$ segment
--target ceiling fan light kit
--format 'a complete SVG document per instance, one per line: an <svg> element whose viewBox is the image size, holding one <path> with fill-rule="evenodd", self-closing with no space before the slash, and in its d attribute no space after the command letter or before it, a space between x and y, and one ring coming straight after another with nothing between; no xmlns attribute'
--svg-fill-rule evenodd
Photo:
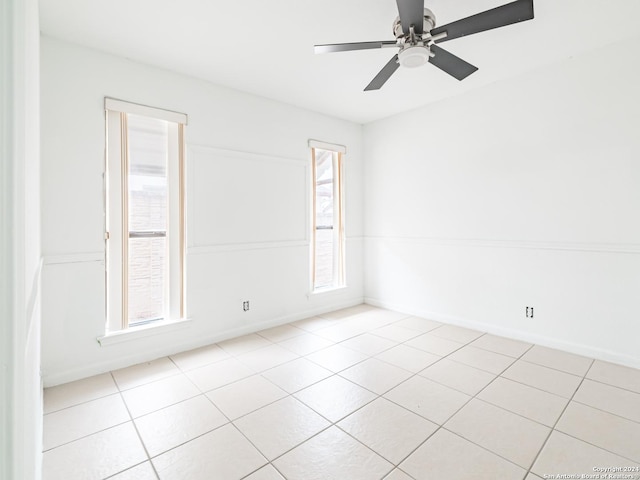
<svg viewBox="0 0 640 480"><path fill-rule="evenodd" d="M409 46L401 50L398 55L400 65L409 68L415 68L423 65L428 62L431 54L428 46L419 46Z"/></svg>
<svg viewBox="0 0 640 480"><path fill-rule="evenodd" d="M532 19L534 19L533 0L519 0L436 28L435 16L432 11L424 7L424 0L396 0L399 15L393 23L393 31L396 41L363 42L322 45L315 45L315 53L324 53L392 47L398 47L399 51L383 68L364 90L379 90L399 67L415 68L430 63L457 79L462 80L479 69L436 45L438 43Z"/></svg>

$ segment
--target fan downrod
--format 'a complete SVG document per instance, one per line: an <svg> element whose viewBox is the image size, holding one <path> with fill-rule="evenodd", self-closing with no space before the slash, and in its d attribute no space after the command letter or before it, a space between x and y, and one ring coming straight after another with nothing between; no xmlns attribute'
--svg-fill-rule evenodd
<svg viewBox="0 0 640 480"><path fill-rule="evenodd" d="M423 26L422 31L427 35L436 25L436 19L434 14L430 9L424 8L423 22ZM400 17L398 15L392 24L393 33L398 42L403 44L407 42L408 39L411 44L411 38L407 39L403 30ZM417 41L417 36L421 40L424 34L414 34Z"/></svg>

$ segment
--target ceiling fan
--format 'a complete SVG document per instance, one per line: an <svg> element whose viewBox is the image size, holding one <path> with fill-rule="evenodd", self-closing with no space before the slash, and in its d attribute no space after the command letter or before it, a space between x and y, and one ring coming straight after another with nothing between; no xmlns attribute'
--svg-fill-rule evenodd
<svg viewBox="0 0 640 480"><path fill-rule="evenodd" d="M534 18L533 0L520 0L435 28L436 21L433 13L424 6L424 0L396 0L399 14L393 24L394 41L385 41L314 45L315 54L392 47L397 47L401 50L390 60L366 87L365 91L380 89L396 70L401 66L412 68L421 66L428 62L434 65L458 80L462 80L479 69L436 45L437 44L465 36L505 26Z"/></svg>

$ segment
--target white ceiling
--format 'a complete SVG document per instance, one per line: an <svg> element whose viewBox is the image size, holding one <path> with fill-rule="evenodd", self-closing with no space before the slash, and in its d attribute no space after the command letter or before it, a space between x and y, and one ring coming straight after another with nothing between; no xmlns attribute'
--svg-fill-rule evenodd
<svg viewBox="0 0 640 480"><path fill-rule="evenodd" d="M430 64L416 69L399 69L380 91L362 92L365 86L395 53L395 48L314 55L313 44L364 41L393 40L391 25L397 14L395 0L120 0L98 1L76 0L40 0L41 29L44 34L266 97L360 123L365 123L411 109L568 58L579 53L637 36L637 23L640 16L640 0L533 0L536 19L440 44L446 49L478 67L478 71L460 83ZM434 11L439 26L503 4L510 0L426 0L425 6Z"/></svg>

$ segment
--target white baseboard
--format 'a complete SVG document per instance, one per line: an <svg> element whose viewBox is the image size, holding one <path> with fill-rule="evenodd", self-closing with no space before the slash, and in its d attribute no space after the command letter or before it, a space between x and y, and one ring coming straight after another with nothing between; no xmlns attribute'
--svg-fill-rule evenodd
<svg viewBox="0 0 640 480"><path fill-rule="evenodd" d="M635 368L640 368L640 358L624 355L617 352L600 348L593 346L568 342L541 335L533 334L516 329L507 328L466 318L452 316L440 313L425 310L407 309L406 306L395 304L371 297L365 297L364 303L374 306L433 320L443 323L472 329L525 342L556 349L583 356Z"/></svg>
<svg viewBox="0 0 640 480"><path fill-rule="evenodd" d="M336 310L351 307L363 303L363 296L350 299L295 313L240 327L219 332L207 337L200 337L196 339L178 344L168 341L166 345L153 349L147 349L130 354L98 362L84 364L75 368L49 374L45 373L43 377L44 387L50 387L108 372L119 369L197 348L255 332L289 323Z"/></svg>

